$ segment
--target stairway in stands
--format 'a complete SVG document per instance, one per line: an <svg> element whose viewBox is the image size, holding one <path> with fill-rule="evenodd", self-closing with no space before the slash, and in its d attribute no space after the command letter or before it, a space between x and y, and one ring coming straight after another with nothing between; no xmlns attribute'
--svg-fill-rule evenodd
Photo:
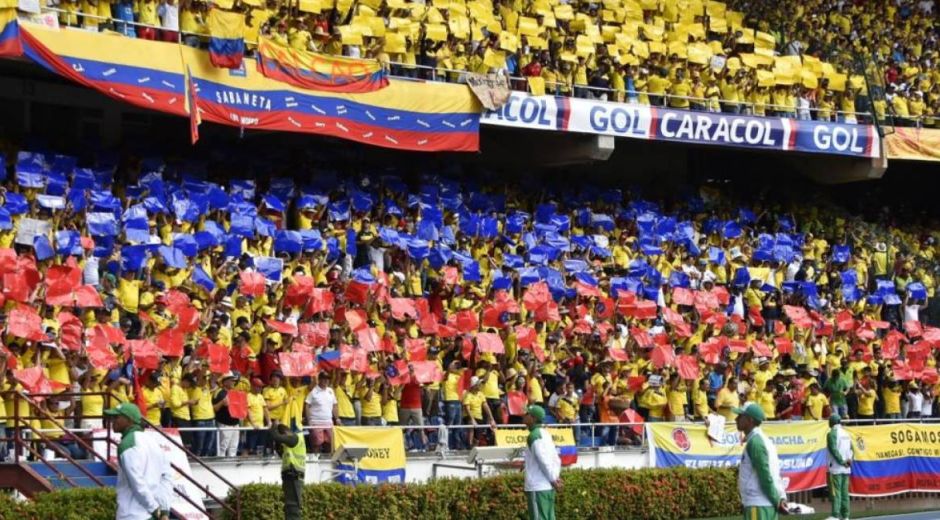
<svg viewBox="0 0 940 520"><path fill-rule="evenodd" d="M99 482L105 486L112 487L117 485L117 474L110 466L103 462L90 460L81 460L74 463L64 460L52 460L48 465L42 462L31 462L27 465L38 475L42 477L55 489L78 487L85 487L90 488L99 487ZM84 468L98 479L97 483L78 467Z"/></svg>

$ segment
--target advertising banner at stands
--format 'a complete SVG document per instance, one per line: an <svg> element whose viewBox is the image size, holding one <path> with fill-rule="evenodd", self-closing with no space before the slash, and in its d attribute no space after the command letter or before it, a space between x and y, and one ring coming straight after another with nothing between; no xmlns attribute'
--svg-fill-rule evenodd
<svg viewBox="0 0 940 520"><path fill-rule="evenodd" d="M940 492L940 425L899 423L887 425L856 427L845 427L854 440L854 458L850 483L850 494L860 496L885 496L908 492Z"/></svg>
<svg viewBox="0 0 940 520"><path fill-rule="evenodd" d="M684 466L692 468L738 466L744 450L740 434L730 425L726 427L724 437L717 443L707 438L705 424L679 423L647 423L647 430L650 447L650 466L662 468ZM782 477L787 485L788 492L802 491L826 486L828 457L826 443L828 424L822 421L803 421L790 423L768 424L761 427L775 444L780 460Z"/></svg>
<svg viewBox="0 0 940 520"><path fill-rule="evenodd" d="M550 96L532 96L521 92L513 91L505 104L493 111L485 111L481 117L481 122L489 125L554 131L566 129L567 125L563 117L569 113L567 106L569 98Z"/></svg>
<svg viewBox="0 0 940 520"><path fill-rule="evenodd" d="M544 431L551 434L552 438L560 457L562 466L568 466L576 463L578 458L576 441L571 427L544 427ZM497 447L508 447L525 448L528 434L528 430L523 428L498 428L495 433L496 443Z"/></svg>
<svg viewBox="0 0 940 520"><path fill-rule="evenodd" d="M677 141L696 144L708 144L776 150L787 150L791 130L787 120L772 118L666 109L656 108L653 135L658 140Z"/></svg>
<svg viewBox="0 0 940 520"><path fill-rule="evenodd" d="M889 160L895 159L929 161L940 161L940 129L894 127L887 130L884 139L884 143L886 154Z"/></svg>
<svg viewBox="0 0 940 520"><path fill-rule="evenodd" d="M172 480L169 484L175 490L172 494L170 507L179 517L186 520L203 520L209 518L183 497L184 495L197 504L202 505L202 492L188 479L183 474L192 476L192 470L187 456L184 451L161 435L153 431L146 430L137 434L151 436L163 452L167 454L170 464L179 470L173 472ZM117 447L121 439L120 435L109 429L101 428L94 428L91 433L95 439L92 446L96 453L104 456L108 450L106 436L111 437L112 444L109 461L119 465ZM182 444L179 432L175 429L162 429L168 435L177 443Z"/></svg>
<svg viewBox="0 0 940 520"><path fill-rule="evenodd" d="M46 68L71 80L116 99L139 107L185 116L185 69L191 69L197 92L196 99L202 120L249 129L301 132L325 135L391 148L420 151L478 151L480 105L466 85L391 80L387 88L363 93L309 91L266 77L248 60L241 69L219 69L212 66L205 51L175 44L74 30L49 30L33 24L20 24L20 31L4 30L4 38L16 37L22 45L24 55ZM16 50L14 45L0 41L0 54L9 55Z"/></svg>
<svg viewBox="0 0 940 520"><path fill-rule="evenodd" d="M405 483L405 450L402 429L397 427L334 427L333 432L333 452L347 445L368 447L368 454L360 460L358 474L358 482L374 484L383 483ZM337 464L337 469L353 470L353 465ZM342 475L336 479L341 482L348 483L349 479Z"/></svg>
<svg viewBox="0 0 940 520"><path fill-rule="evenodd" d="M798 120L783 120L789 122L794 129L791 134L796 136L792 143L792 149L798 151L869 157L880 157L880 140L873 125L861 125L830 123Z"/></svg>
<svg viewBox="0 0 940 520"><path fill-rule="evenodd" d="M874 126L796 120L787 118L763 117L659 108L644 105L552 96L533 96L520 92L513 92L508 102L498 110L485 112L480 122L487 125L555 131L566 131L609 136L772 150L845 155L859 157L878 157L880 153L880 139Z"/></svg>
<svg viewBox="0 0 940 520"><path fill-rule="evenodd" d="M568 118L570 131L586 133L643 139L649 139L652 126L652 110L649 106L571 98L570 103L571 114Z"/></svg>

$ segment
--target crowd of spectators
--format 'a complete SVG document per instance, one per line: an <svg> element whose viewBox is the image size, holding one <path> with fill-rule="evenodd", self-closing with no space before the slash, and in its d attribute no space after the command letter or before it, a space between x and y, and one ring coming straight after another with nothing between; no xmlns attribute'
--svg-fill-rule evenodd
<svg viewBox="0 0 940 520"><path fill-rule="evenodd" d="M86 431L100 427L105 395L142 404L151 423L184 428L184 441L198 456L256 454L266 451L266 430L273 421L310 427L310 450L328 450L332 425L402 425L410 449L459 448L491 442L494 424L519 423L526 404L544 404L552 422L571 423L703 420L710 412L732 418L732 409L745 401L759 402L770 420L824 419L831 410L847 418L866 420L934 416L940 316L934 297L937 277L937 230L910 223L864 220L832 205L759 198L738 200L713 185L702 186L666 206L630 190L585 184L534 189L451 165L422 171L384 166L351 169L326 159L212 154L210 163L104 155L77 157L7 147L0 196L0 262L3 333L0 368L4 388L32 396L36 407L6 392L0 411L10 429L15 416L41 416L36 425L70 448L77 448L71 435L57 431L49 416ZM637 443L640 430L631 426L575 429L584 445Z"/></svg>
<svg viewBox="0 0 940 520"><path fill-rule="evenodd" d="M234 10L246 13L245 39L251 46L265 36L295 49L379 60L390 65L393 74L462 82L465 73L504 73L517 78L512 85L517 89L705 111L741 113L844 122L872 121L868 113L887 123L935 127L940 106L940 70L937 66L937 29L933 0L893 0L888 2L829 0L790 2L738 0L727 3L705 0L615 0L596 2L473 0L468 2L342 1L302 0L296 4L265 0L230 0L208 3L197 0L53 0L62 24L94 30L114 30L130 36L184 42L198 47L209 33L207 22L210 9Z"/></svg>

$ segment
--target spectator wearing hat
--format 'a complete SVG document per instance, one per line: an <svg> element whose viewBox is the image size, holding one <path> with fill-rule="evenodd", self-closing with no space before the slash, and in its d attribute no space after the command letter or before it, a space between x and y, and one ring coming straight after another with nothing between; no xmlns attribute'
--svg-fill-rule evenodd
<svg viewBox="0 0 940 520"><path fill-rule="evenodd" d="M523 420L529 431L524 452L524 491L526 495L528 508L528 519L533 520L554 520L556 492L560 490L562 486L560 477L561 461L551 435L542 428L545 415L544 409L538 405L529 405Z"/></svg>
<svg viewBox="0 0 940 520"><path fill-rule="evenodd" d="M104 411L104 415L112 418L111 425L113 430L122 436L118 451L119 468L116 488L117 500L117 509L116 518L120 520L155 519L169 520L172 475L169 460L152 435L145 433L141 425L142 417L139 409L134 403L122 403L117 406Z"/></svg>
<svg viewBox="0 0 940 520"><path fill-rule="evenodd" d="M212 404L217 422L220 426L219 437L219 446L218 457L237 457L240 436L238 428L240 421L229 414L228 401L228 393L234 388L239 376L231 371L222 376L221 387L216 389L212 399Z"/></svg>
<svg viewBox="0 0 940 520"><path fill-rule="evenodd" d="M849 482L852 462L854 458L852 438L842 427L840 415L834 413L829 418L830 431L827 435L827 445L829 476L829 486L832 509L831 520L847 520L849 516Z"/></svg>
<svg viewBox="0 0 940 520"><path fill-rule="evenodd" d="M742 408L734 408L736 428L745 435L745 447L738 474L738 486L743 508L744 519L776 520L779 512L787 513L786 491L780 476L780 463L776 448L770 438L766 436L759 426L766 419L762 408L756 403L748 403Z"/></svg>
<svg viewBox="0 0 940 520"><path fill-rule="evenodd" d="M470 386L463 397L462 402L464 414L467 418L467 422L472 428L469 433L470 446L483 445L481 441L491 445L496 426L495 418L482 390L482 379L474 375L470 381ZM489 425L489 429L477 427L483 424L484 420Z"/></svg>
<svg viewBox="0 0 940 520"><path fill-rule="evenodd" d="M313 452L327 452L331 449L332 441L332 425L339 424L338 405L334 390L330 386L330 375L326 372L320 372L317 377L317 384L310 390L305 399L306 409L306 424L313 427L309 432L310 440L310 446Z"/></svg>

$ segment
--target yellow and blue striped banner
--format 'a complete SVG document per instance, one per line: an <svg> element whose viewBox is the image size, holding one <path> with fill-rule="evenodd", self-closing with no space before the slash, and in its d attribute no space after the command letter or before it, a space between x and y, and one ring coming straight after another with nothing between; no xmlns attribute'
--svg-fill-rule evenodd
<svg viewBox="0 0 940 520"><path fill-rule="evenodd" d="M405 483L405 450L402 429L398 427L333 427L333 450L335 451L345 446L364 446L368 448L367 455L359 461L358 481L368 483ZM339 469L352 469L351 465L337 464ZM346 482L347 478L338 480Z"/></svg>
<svg viewBox="0 0 940 520"><path fill-rule="evenodd" d="M865 496L883 496L909 492L940 492L940 425L899 423L888 425L853 427L845 427L853 437L854 459L851 469L850 494Z"/></svg>
<svg viewBox="0 0 940 520"><path fill-rule="evenodd" d="M261 38L258 49L259 55L259 69L267 77L305 89L352 93L372 92L388 86L389 82L386 71L377 60L360 59L328 55L297 50L267 38Z"/></svg>

